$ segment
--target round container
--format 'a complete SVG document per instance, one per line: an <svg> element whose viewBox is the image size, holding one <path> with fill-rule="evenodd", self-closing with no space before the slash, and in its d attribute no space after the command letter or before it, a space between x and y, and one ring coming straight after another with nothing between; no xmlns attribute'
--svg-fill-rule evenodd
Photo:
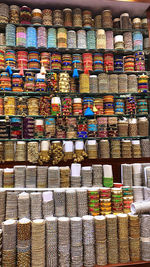
<svg viewBox="0 0 150 267"><path fill-rule="evenodd" d="M32 24L39 25L37 24L42 24L42 11L39 9L33 9L32 12Z"/></svg>

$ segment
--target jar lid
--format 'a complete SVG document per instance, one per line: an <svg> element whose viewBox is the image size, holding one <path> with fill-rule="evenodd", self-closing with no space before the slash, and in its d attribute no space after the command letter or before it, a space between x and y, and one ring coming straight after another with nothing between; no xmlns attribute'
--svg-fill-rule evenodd
<svg viewBox="0 0 150 267"><path fill-rule="evenodd" d="M12 77L15 78L22 78L22 75L20 75L17 73L13 73Z"/></svg>
<svg viewBox="0 0 150 267"><path fill-rule="evenodd" d="M120 18L116 18L112 21L115 22L120 22Z"/></svg>
<svg viewBox="0 0 150 267"><path fill-rule="evenodd" d="M130 118L129 121L130 124L136 124L137 123L137 119L135 118Z"/></svg>
<svg viewBox="0 0 150 267"><path fill-rule="evenodd" d="M42 141L41 142L41 151L48 151L50 146L50 142L48 140L44 140ZM39 124L38 123L38 125L39 125ZM42 124L41 123L41 125L42 125Z"/></svg>
<svg viewBox="0 0 150 267"><path fill-rule="evenodd" d="M115 38L115 43L119 42L123 42L123 35L116 35Z"/></svg>
<svg viewBox="0 0 150 267"><path fill-rule="evenodd" d="M105 34L105 30L101 29L98 29L97 32L97 34Z"/></svg>
<svg viewBox="0 0 150 267"><path fill-rule="evenodd" d="M90 75L90 78L97 78L97 75Z"/></svg>
<svg viewBox="0 0 150 267"><path fill-rule="evenodd" d="M51 101L52 104L61 104L61 102L60 97L53 97Z"/></svg>
<svg viewBox="0 0 150 267"><path fill-rule="evenodd" d="M96 18L101 18L101 15L99 14L94 17Z"/></svg>
<svg viewBox="0 0 150 267"><path fill-rule="evenodd" d="M132 201L133 197L134 196L130 196L126 197L123 197L123 200L128 200L129 199L130 200L131 199Z"/></svg>
<svg viewBox="0 0 150 267"><path fill-rule="evenodd" d="M102 220L106 220L105 216L101 215L99 215L97 216L94 217L95 221L99 220L97 221Z"/></svg>
<svg viewBox="0 0 150 267"><path fill-rule="evenodd" d="M73 30L69 30L68 33L75 33L75 34L77 33Z"/></svg>
<svg viewBox="0 0 150 267"><path fill-rule="evenodd" d="M61 13L63 11L59 9L55 9L54 12L54 13L58 12Z"/></svg>
<svg viewBox="0 0 150 267"><path fill-rule="evenodd" d="M84 166L83 165L82 170L86 171L85 170L87 171L91 171L92 169L92 167L90 166Z"/></svg>
<svg viewBox="0 0 150 267"><path fill-rule="evenodd" d="M17 141L17 144L21 144L25 145L27 143L24 141ZM17 167L23 167L19 165L18 165Z"/></svg>
<svg viewBox="0 0 150 267"><path fill-rule="evenodd" d="M142 24L145 23L147 24L148 22L147 18L143 18L142 20Z"/></svg>
<svg viewBox="0 0 150 267"><path fill-rule="evenodd" d="M63 8L63 12L69 11L72 12L72 9L69 8L65 8L64 10Z"/></svg>
<svg viewBox="0 0 150 267"><path fill-rule="evenodd" d="M121 214L121 213L116 216L118 217L121 218L119 217L124 218L128 218L128 214Z"/></svg>
<svg viewBox="0 0 150 267"><path fill-rule="evenodd" d="M90 193L95 192L99 191L99 187L94 187L92 188L88 188L88 192L92 192Z"/></svg>
<svg viewBox="0 0 150 267"><path fill-rule="evenodd" d="M141 19L139 18L134 18L133 21L133 23L141 23Z"/></svg>
<svg viewBox="0 0 150 267"><path fill-rule="evenodd" d="M110 218L110 219L114 218L114 219L118 217L114 214L109 214L105 216L107 217L105 218Z"/></svg>
<svg viewBox="0 0 150 267"><path fill-rule="evenodd" d="M73 101L75 103L81 103L82 101L82 99L80 98L74 98Z"/></svg>
<svg viewBox="0 0 150 267"><path fill-rule="evenodd" d="M97 144L96 140L88 140L87 143L89 145L96 145Z"/></svg>
<svg viewBox="0 0 150 267"><path fill-rule="evenodd" d="M41 13L43 12L39 9L33 9L32 11L32 15L34 13Z"/></svg>
<svg viewBox="0 0 150 267"><path fill-rule="evenodd" d="M37 73L35 77L36 79L40 79L45 80L45 75L40 74L42 73Z"/></svg>
<svg viewBox="0 0 150 267"><path fill-rule="evenodd" d="M19 6L15 5L10 5L10 10L15 9L19 11L20 10Z"/></svg>
<svg viewBox="0 0 150 267"><path fill-rule="evenodd" d="M129 13L123 13L119 16L122 17L124 16L129 17Z"/></svg>
<svg viewBox="0 0 150 267"><path fill-rule="evenodd" d="M11 173L15 170L12 168L5 168L4 171L6 173Z"/></svg>
<svg viewBox="0 0 150 267"><path fill-rule="evenodd" d="M30 9L28 6L24 5L20 8L25 8Z"/></svg>
<svg viewBox="0 0 150 267"><path fill-rule="evenodd" d="M64 144L64 152L73 152L74 146L73 142L71 141L64 141L63 146Z"/></svg>
<svg viewBox="0 0 150 267"><path fill-rule="evenodd" d="M122 118L124 119L119 119L119 123L123 123L128 122L128 119L126 118Z"/></svg>
<svg viewBox="0 0 150 267"><path fill-rule="evenodd" d="M108 144L108 140L103 139L101 140L99 141L101 142L107 142Z"/></svg>
<svg viewBox="0 0 150 267"><path fill-rule="evenodd" d="M79 141L79 140L75 142L75 149L78 150L83 150L84 148L84 142L83 141Z"/></svg>
<svg viewBox="0 0 150 267"><path fill-rule="evenodd" d="M122 189L117 187L113 187L111 190L112 192L117 191L122 192Z"/></svg>
<svg viewBox="0 0 150 267"><path fill-rule="evenodd" d="M72 163L71 166L71 176L80 176L81 172L81 164L77 163Z"/></svg>
<svg viewBox="0 0 150 267"><path fill-rule="evenodd" d="M147 118L146 117L143 117L139 118L139 121L147 121Z"/></svg>
<svg viewBox="0 0 150 267"><path fill-rule="evenodd" d="M52 144L61 144L61 141L52 141Z"/></svg>
<svg viewBox="0 0 150 267"><path fill-rule="evenodd" d="M137 145L141 144L140 143L140 141L138 140L134 140L133 139L132 144Z"/></svg>
<svg viewBox="0 0 150 267"><path fill-rule="evenodd" d="M106 12L110 12L111 14L111 10L103 10L102 13Z"/></svg>

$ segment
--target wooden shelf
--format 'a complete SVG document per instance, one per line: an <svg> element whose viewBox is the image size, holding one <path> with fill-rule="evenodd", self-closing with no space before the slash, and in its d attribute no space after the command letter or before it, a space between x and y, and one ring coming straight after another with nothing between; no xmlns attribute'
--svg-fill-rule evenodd
<svg viewBox="0 0 150 267"><path fill-rule="evenodd" d="M138 267L147 266L149 267L150 265L150 261L148 262L144 261L141 261L137 262L133 262L123 263L113 264L109 264L102 267L118 267L121 266L119 267L132 266L140 266ZM95 267L101 267L103 266L95 265Z"/></svg>
<svg viewBox="0 0 150 267"><path fill-rule="evenodd" d="M18 51L25 51L29 52L32 51L36 51L40 53L43 52L68 53L72 54L79 53L81 54L86 53L112 53L115 55L133 55L138 51L123 49L100 49L94 48L96 49L80 48L72 48L50 47L51 48L45 47L37 47L39 48L34 47L16 46L12 46L0 45L1 49L3 48L7 50L11 49L17 52ZM141 50L143 51L145 55L149 55L150 53L150 49L145 49Z"/></svg>
<svg viewBox="0 0 150 267"><path fill-rule="evenodd" d="M150 159L149 157L147 158L115 158L101 159L103 158L95 159L91 159L85 158L81 163L82 166L90 166L93 164L111 164L113 169L113 175L114 183L120 183L121 179L121 164L128 163L126 164L141 163L150 163ZM0 168L12 168L16 165L27 165L31 166L35 165L39 166L39 164L38 163L34 164L27 161L23 162L11 161L13 162L3 162L5 163L0 162ZM71 165L73 162L73 160L69 160L66 162L62 161L57 164L57 166L71 166ZM44 163L44 166L53 166L51 161L47 163ZM150 267L150 263L149 262L149 267Z"/></svg>
<svg viewBox="0 0 150 267"><path fill-rule="evenodd" d="M112 31L116 33L121 33L119 34L126 32L136 32L137 30L143 33L149 34L148 33L148 29L144 28L137 29L133 28L129 29L115 28L111 28L97 27L99 28L95 27L83 27L85 26L80 27L68 26L52 25L36 24L26 24L18 23L20 24L8 23L17 27L26 27L24 28L32 27L36 28L40 27L49 28L47 29L53 28L58 29L63 27L64 28L68 30L73 30L77 31L80 30L84 30L88 31L91 30L95 30L95 31L99 29L102 29L106 31ZM0 23L0 27L3 28L5 28L7 25L7 23Z"/></svg>

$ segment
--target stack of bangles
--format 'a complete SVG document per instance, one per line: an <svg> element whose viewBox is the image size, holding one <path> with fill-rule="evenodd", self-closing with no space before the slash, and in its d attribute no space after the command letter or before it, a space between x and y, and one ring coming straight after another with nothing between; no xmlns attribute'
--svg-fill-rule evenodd
<svg viewBox="0 0 150 267"><path fill-rule="evenodd" d="M50 98L48 96L44 96L40 98L40 104L39 102L40 111L40 115L47 116L51 115L50 114Z"/></svg>
<svg viewBox="0 0 150 267"><path fill-rule="evenodd" d="M78 121L78 126L77 124L78 129L77 130L78 138L87 138L88 137L87 130L87 119L85 118L80 118Z"/></svg>
<svg viewBox="0 0 150 267"><path fill-rule="evenodd" d="M124 100L122 99L116 99L115 104L115 114L116 114L120 115L125 113L125 107Z"/></svg>
<svg viewBox="0 0 150 267"><path fill-rule="evenodd" d="M74 98L73 101L73 114L76 115L82 115L82 99L80 98Z"/></svg>
<svg viewBox="0 0 150 267"><path fill-rule="evenodd" d="M132 115L136 114L136 103L134 97L130 97L126 99L125 107L126 111L126 114Z"/></svg>
<svg viewBox="0 0 150 267"><path fill-rule="evenodd" d="M115 55L114 62L114 67L115 71L119 71L122 72L123 70L123 56L121 55Z"/></svg>
<svg viewBox="0 0 150 267"><path fill-rule="evenodd" d="M48 52L43 52L40 54L41 58L41 62L40 60L41 66L44 66L45 69L48 70L50 69L50 53Z"/></svg>
<svg viewBox="0 0 150 267"><path fill-rule="evenodd" d="M126 196L128 197L123 197L123 213L129 213L130 211L131 205L133 202L133 196Z"/></svg>
<svg viewBox="0 0 150 267"><path fill-rule="evenodd" d="M14 73L12 77L12 91L19 92L23 92L23 80L22 75L17 74L19 73Z"/></svg>
<svg viewBox="0 0 150 267"><path fill-rule="evenodd" d="M0 75L0 86L2 91L11 91L11 78L10 78L8 73L6 72L2 72Z"/></svg>
<svg viewBox="0 0 150 267"><path fill-rule="evenodd" d="M109 71L114 71L114 55L111 53L108 53L104 54L104 71L108 72Z"/></svg>
<svg viewBox="0 0 150 267"><path fill-rule="evenodd" d="M5 64L6 66L10 66L11 68L15 68L16 66L16 56L15 51L11 50L7 50L5 53Z"/></svg>
<svg viewBox="0 0 150 267"><path fill-rule="evenodd" d="M57 53L53 53L51 57L51 68L54 70L61 70L61 54Z"/></svg>
<svg viewBox="0 0 150 267"><path fill-rule="evenodd" d="M94 102L93 110L96 115L102 115L104 113L103 110L103 99L101 98L96 98L95 97Z"/></svg>
<svg viewBox="0 0 150 267"><path fill-rule="evenodd" d="M111 189L112 195L111 194L112 200L112 210L113 214L117 214L116 215L120 213L122 213L123 208L122 197L122 189L118 188L113 188Z"/></svg>
<svg viewBox="0 0 150 267"><path fill-rule="evenodd" d="M94 65L94 71L103 71L104 62L103 59L103 54L99 53L96 53L95 52L93 61Z"/></svg>
<svg viewBox="0 0 150 267"><path fill-rule="evenodd" d="M28 55L28 68L33 69L39 69L40 67L39 52L35 51L30 51Z"/></svg>
<svg viewBox="0 0 150 267"><path fill-rule="evenodd" d="M83 109L84 115L87 109L88 108L92 110L93 110L93 98L91 97L84 97L83 100Z"/></svg>
<svg viewBox="0 0 150 267"><path fill-rule="evenodd" d="M138 79L138 91L139 93L143 92L147 92L148 90L148 76L143 74L144 75L140 75Z"/></svg>
<svg viewBox="0 0 150 267"><path fill-rule="evenodd" d="M108 137L107 124L107 117L99 117L98 119L97 117L98 131L97 136L100 137L104 138L107 137Z"/></svg>
<svg viewBox="0 0 150 267"><path fill-rule="evenodd" d="M0 68L4 68L5 66L5 55L4 57L5 54L3 50L0 50Z"/></svg>
<svg viewBox="0 0 150 267"><path fill-rule="evenodd" d="M92 54L90 53L83 53L82 58L83 56L83 63L84 69L89 70L87 71L92 71L93 70L92 65L93 61L92 60Z"/></svg>
<svg viewBox="0 0 150 267"><path fill-rule="evenodd" d="M145 59L144 52L143 51L139 51L135 53L135 71L145 71Z"/></svg>
<svg viewBox="0 0 150 267"><path fill-rule="evenodd" d="M111 189L109 188L100 188L100 211L101 215L104 215L111 214Z"/></svg>
<svg viewBox="0 0 150 267"><path fill-rule="evenodd" d="M99 190L97 189L89 189L88 192L88 199L89 213L90 215L95 216L100 214L99 199Z"/></svg>
<svg viewBox="0 0 150 267"><path fill-rule="evenodd" d="M28 67L28 52L24 51L18 51L17 54L17 63L18 69L22 69L20 68L27 69Z"/></svg>
<svg viewBox="0 0 150 267"><path fill-rule="evenodd" d="M114 113L114 97L110 95L106 96L105 95L103 99L104 103L104 114L107 115L113 115Z"/></svg>
<svg viewBox="0 0 150 267"><path fill-rule="evenodd" d="M97 135L97 120L95 119L89 119L88 122L88 137L96 137Z"/></svg>
<svg viewBox="0 0 150 267"><path fill-rule="evenodd" d="M34 91L35 89L35 83L34 74L31 72L27 72L25 73L25 77L24 90L27 91Z"/></svg>
<svg viewBox="0 0 150 267"><path fill-rule="evenodd" d="M12 118L11 119L10 124L11 128L9 129L11 129L11 133L9 134L11 134L11 138L14 139L21 139L22 135L22 122L21 118L14 117Z"/></svg>
<svg viewBox="0 0 150 267"><path fill-rule="evenodd" d="M123 212L125 213L129 213L130 211L130 207L133 202L133 189L129 186L124 186L122 187L123 197Z"/></svg>
<svg viewBox="0 0 150 267"><path fill-rule="evenodd" d="M147 101L144 99L138 99L137 102L137 112L138 114L142 114L143 115L148 114L148 110Z"/></svg>
<svg viewBox="0 0 150 267"><path fill-rule="evenodd" d="M1 99L0 97L0 115L3 115L3 107L4 103L2 102L4 102L2 97Z"/></svg>
<svg viewBox="0 0 150 267"><path fill-rule="evenodd" d="M134 70L134 63L135 57L132 55L127 55L129 56L125 56L124 59L124 71L131 72L129 71L133 72Z"/></svg>
<svg viewBox="0 0 150 267"><path fill-rule="evenodd" d="M72 58L70 54L63 54L62 57L62 70L65 71L71 71L72 69Z"/></svg>
<svg viewBox="0 0 150 267"><path fill-rule="evenodd" d="M47 88L47 86L44 78L37 78L35 82L36 82L35 85L35 91L40 91L40 92L44 91L45 92Z"/></svg>
<svg viewBox="0 0 150 267"><path fill-rule="evenodd" d="M76 70L82 71L83 69L82 61L82 57L81 54L73 54L72 62L73 68L74 69L78 69Z"/></svg>
<svg viewBox="0 0 150 267"><path fill-rule="evenodd" d="M51 102L51 115L54 116L62 114L61 113L61 101L59 97L52 97Z"/></svg>
<svg viewBox="0 0 150 267"><path fill-rule="evenodd" d="M62 112L63 116L67 116L72 115L72 99L69 97L64 97L62 100Z"/></svg>

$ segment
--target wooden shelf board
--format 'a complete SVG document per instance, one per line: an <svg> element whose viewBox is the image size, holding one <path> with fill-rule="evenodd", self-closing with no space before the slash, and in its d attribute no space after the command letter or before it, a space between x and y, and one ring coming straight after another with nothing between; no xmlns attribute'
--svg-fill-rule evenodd
<svg viewBox="0 0 150 267"><path fill-rule="evenodd" d="M135 266L142 265L146 265L150 266L150 260L149 262L145 261L140 261L136 262L132 262L124 263L113 264L109 264L102 267L118 267L121 266L119 267L128 266ZM94 266L97 267L101 267L103 266L97 265Z"/></svg>

